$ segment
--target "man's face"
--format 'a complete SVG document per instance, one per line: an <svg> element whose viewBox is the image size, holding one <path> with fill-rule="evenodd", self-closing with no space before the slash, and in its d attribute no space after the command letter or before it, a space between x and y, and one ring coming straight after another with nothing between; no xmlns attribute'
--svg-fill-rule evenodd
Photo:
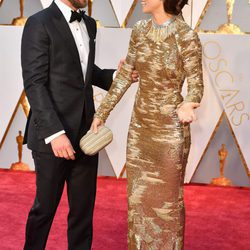
<svg viewBox="0 0 250 250"><path fill-rule="evenodd" d="M72 5L73 7L77 9L84 8L87 6L87 0L68 0Z"/></svg>

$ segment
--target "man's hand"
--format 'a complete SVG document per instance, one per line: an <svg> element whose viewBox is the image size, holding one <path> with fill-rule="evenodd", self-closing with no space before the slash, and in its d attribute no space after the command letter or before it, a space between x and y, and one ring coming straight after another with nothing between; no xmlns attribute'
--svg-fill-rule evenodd
<svg viewBox="0 0 250 250"><path fill-rule="evenodd" d="M132 82L135 83L133 82L138 82L139 78L139 75L138 71L137 71L134 69L131 75ZM118 74L121 69L125 61L125 59L121 59L118 66L117 72Z"/></svg>
<svg viewBox="0 0 250 250"><path fill-rule="evenodd" d="M53 150L55 156L57 157L64 158L68 160L75 160L75 155L74 157L75 152L72 146L70 141L66 135L64 134L61 135L51 141L52 150Z"/></svg>
<svg viewBox="0 0 250 250"><path fill-rule="evenodd" d="M137 71L134 69L131 75L132 81L134 83L139 81L139 75L138 71Z"/></svg>
<svg viewBox="0 0 250 250"><path fill-rule="evenodd" d="M177 114L181 123L190 123L197 120L197 118L195 114L194 109L195 109L201 106L199 105L201 104L192 102L187 102L180 106L181 107L177 109Z"/></svg>

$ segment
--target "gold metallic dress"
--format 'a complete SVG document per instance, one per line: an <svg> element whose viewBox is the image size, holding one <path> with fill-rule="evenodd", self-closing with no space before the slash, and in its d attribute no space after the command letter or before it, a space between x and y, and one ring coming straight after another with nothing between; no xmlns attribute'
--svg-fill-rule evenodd
<svg viewBox="0 0 250 250"><path fill-rule="evenodd" d="M127 148L127 160L126 164L128 185L127 187L129 208L128 213L128 249L133 250L172 250L183 249L183 243L185 220L185 215L183 199L183 184L186 164L190 146L190 138L189 125L181 125L175 109L184 102L200 102L203 94L202 65L201 59L202 55L201 45L197 35L181 18L173 18L160 27L151 20L144 20L137 23L133 29L128 52L125 63L114 81L112 86L96 113L95 116L105 121L112 110L131 84L131 73L135 66L140 76L139 87L137 92L130 125ZM181 95L182 86L186 76L188 81L188 92L185 101Z"/></svg>

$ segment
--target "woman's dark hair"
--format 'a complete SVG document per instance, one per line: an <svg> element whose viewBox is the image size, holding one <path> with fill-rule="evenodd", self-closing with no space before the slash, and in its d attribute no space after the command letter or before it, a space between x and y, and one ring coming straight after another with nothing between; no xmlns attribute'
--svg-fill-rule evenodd
<svg viewBox="0 0 250 250"><path fill-rule="evenodd" d="M174 15L177 15L181 13L183 7L187 4L188 4L188 0L163 0L164 4L164 9L166 13Z"/></svg>

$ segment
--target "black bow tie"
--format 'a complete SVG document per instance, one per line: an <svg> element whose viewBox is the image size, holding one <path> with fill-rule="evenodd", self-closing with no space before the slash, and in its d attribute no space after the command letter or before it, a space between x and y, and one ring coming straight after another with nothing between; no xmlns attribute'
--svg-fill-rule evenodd
<svg viewBox="0 0 250 250"><path fill-rule="evenodd" d="M75 11L71 11L71 17L69 22L71 23L76 20L79 22L83 19L85 19L85 11L80 10L79 12Z"/></svg>

